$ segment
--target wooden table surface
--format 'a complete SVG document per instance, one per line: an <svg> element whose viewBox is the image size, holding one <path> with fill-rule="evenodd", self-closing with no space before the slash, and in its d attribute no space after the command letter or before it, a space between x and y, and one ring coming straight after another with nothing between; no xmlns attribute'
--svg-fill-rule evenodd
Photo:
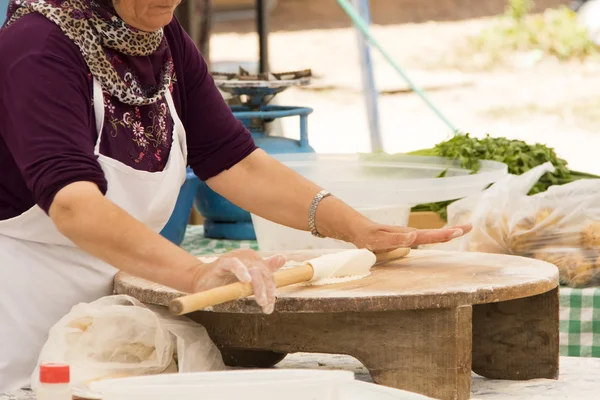
<svg viewBox="0 0 600 400"><path fill-rule="evenodd" d="M372 269L372 275L359 280L322 286L293 286L277 290L277 312L359 312L443 308L497 302L527 297L547 292L558 286L558 273L555 266L538 260L502 255L470 253L458 253L414 250L406 258ZM118 294L128 294L145 303L166 306L173 299L183 294L169 288L122 273L116 277L115 290ZM261 313L252 299L245 299L214 307L212 311L238 313ZM328 252L318 251L286 253L287 258L294 261L303 261Z"/></svg>
<svg viewBox="0 0 600 400"><path fill-rule="evenodd" d="M558 271L554 265L532 259L489 254L416 251L405 258L373 269L371 275L359 280L324 286L295 286L278 290L275 311L272 315L263 315L251 298L232 302L188 315L192 319L204 326L230 366L267 367L277 364L288 353L308 352L351 355L362 362L369 371L375 382L445 400L469 399L472 371L491 379L526 380L540 378L557 379L559 354ZM182 293L123 274L116 277L116 293L130 295L146 303L165 306ZM294 261L302 261L315 256L319 252L299 252L286 255Z"/></svg>

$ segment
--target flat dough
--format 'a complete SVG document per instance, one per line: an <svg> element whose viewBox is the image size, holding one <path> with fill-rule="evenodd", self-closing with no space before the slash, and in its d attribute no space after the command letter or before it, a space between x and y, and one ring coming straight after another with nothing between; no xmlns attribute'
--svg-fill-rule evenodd
<svg viewBox="0 0 600 400"><path fill-rule="evenodd" d="M345 250L338 253L327 255L326 260L322 265L313 265L315 272L313 280L298 285L303 286L320 286L348 282L358 280L370 275L370 268L374 265L376 258L374 254L367 250ZM304 265L304 263L300 262L289 261L283 268L292 268ZM331 267L335 265L338 267Z"/></svg>
<svg viewBox="0 0 600 400"><path fill-rule="evenodd" d="M370 272L365 275L357 275L341 277L335 277L325 278L307 282L297 284L292 286L307 286L305 287L314 286L321 286L348 282L362 279L370 274ZM281 269L287 269L297 267L304 265L304 263L290 261Z"/></svg>
<svg viewBox="0 0 600 400"><path fill-rule="evenodd" d="M314 269L314 273L313 282L334 278L353 277L357 276L362 277L369 276L371 267L376 263L376 257L371 251L364 249L354 249L352 250L346 250L336 253L325 255L311 260L311 264Z"/></svg>
<svg viewBox="0 0 600 400"><path fill-rule="evenodd" d="M369 275L370 273L366 275L358 275L342 277L332 278L327 278L314 281L307 282L299 285L306 286L320 286L329 285L354 281L362 279Z"/></svg>
<svg viewBox="0 0 600 400"><path fill-rule="evenodd" d="M361 279L370 275L370 268L374 265L376 258L372 252L362 249L354 249L352 250L342 250L338 253L334 253L327 255L327 261L320 265L313 265L315 272L313 280L297 285L306 286L320 286L348 282ZM281 269L295 268L305 264L305 262L289 261ZM211 263L218 259L218 257L198 257L204 263ZM335 265L338 267L331 267Z"/></svg>

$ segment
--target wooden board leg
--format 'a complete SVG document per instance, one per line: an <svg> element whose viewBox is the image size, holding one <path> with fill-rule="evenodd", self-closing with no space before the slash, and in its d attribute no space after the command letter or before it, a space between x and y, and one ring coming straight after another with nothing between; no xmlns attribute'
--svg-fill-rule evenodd
<svg viewBox="0 0 600 400"><path fill-rule="evenodd" d="M190 317L205 326L211 337L219 347L226 348L265 350L286 353L302 352L344 354L357 358L369 369L375 382L384 385L418 393L442 400L468 399L470 395L471 369L471 306L454 309L360 313L308 313L260 315L199 312Z"/></svg>
<svg viewBox="0 0 600 400"><path fill-rule="evenodd" d="M392 335L387 343L369 343L356 356L370 372L374 382L387 386L403 389L439 399L470 399L471 366L471 307L462 307L457 309L428 310L412 312L409 318L396 318L391 329L410 330L410 335Z"/></svg>
<svg viewBox="0 0 600 400"><path fill-rule="evenodd" d="M473 306L473 371L482 376L493 379L526 380L542 378L557 379L559 370L559 301L558 288L546 293L532 297L504 302Z"/></svg>

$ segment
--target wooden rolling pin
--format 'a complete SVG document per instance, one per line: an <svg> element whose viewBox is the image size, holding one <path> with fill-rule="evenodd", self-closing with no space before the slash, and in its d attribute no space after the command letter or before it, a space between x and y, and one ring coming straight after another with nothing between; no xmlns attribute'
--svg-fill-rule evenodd
<svg viewBox="0 0 600 400"><path fill-rule="evenodd" d="M383 264L396 260L405 256L410 252L410 248L402 248L391 252L375 255L367 250L350 250L326 255L310 260L298 267L286 268L274 273L274 279L277 288L329 278L367 274L372 266ZM229 285L219 287L178 298L171 301L169 307L170 312L175 315L182 315L253 295L253 289L250 283L237 282Z"/></svg>

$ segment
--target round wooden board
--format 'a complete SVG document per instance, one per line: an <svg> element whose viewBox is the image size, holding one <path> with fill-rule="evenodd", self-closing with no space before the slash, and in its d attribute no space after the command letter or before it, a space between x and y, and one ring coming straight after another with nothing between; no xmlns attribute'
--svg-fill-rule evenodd
<svg viewBox="0 0 600 400"><path fill-rule="evenodd" d="M494 254L446 252L414 250L406 258L372 269L372 275L359 280L322 286L294 286L278 289L277 296L276 312L366 312L457 307L461 305L491 303L533 296L547 292L558 286L558 270L554 265L534 259ZM184 295L166 287L121 273L115 278L115 293L131 295L144 303L167 306L172 299ZM217 306L211 311L237 313L259 313L260 309L251 297ZM326 252L309 251L303 252L284 253L290 260L304 261Z"/></svg>

